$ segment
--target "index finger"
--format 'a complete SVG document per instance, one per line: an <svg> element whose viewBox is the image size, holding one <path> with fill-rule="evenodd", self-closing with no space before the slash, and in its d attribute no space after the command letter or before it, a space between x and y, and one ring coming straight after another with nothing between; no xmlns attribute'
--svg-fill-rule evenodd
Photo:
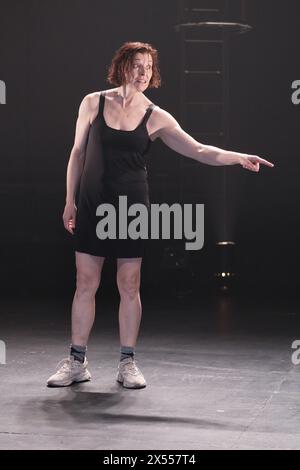
<svg viewBox="0 0 300 470"><path fill-rule="evenodd" d="M274 167L274 164L264 159L260 158L259 159L259 163L265 165L269 167Z"/></svg>

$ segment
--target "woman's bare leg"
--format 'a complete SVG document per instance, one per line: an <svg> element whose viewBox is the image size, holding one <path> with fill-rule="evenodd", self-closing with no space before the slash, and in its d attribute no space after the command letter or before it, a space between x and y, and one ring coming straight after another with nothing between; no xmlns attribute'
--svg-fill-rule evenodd
<svg viewBox="0 0 300 470"><path fill-rule="evenodd" d="M72 308L72 344L83 346L86 346L88 341L89 335L94 322L95 314L95 296L100 283L102 269L105 258L94 256L88 254L76 252L76 259L77 277L76 290L73 301Z"/></svg>
<svg viewBox="0 0 300 470"><path fill-rule="evenodd" d="M142 258L132 258L128 259L122 258L117 259L117 283L120 295L119 317L120 337L120 345L135 347L139 331L142 311L139 288L140 290L140 275Z"/></svg>

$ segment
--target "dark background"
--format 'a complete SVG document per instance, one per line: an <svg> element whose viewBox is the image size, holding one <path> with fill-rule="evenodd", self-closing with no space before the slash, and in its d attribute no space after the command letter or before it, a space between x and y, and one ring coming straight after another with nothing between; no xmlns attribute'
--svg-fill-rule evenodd
<svg viewBox="0 0 300 470"><path fill-rule="evenodd" d="M178 37L174 29L177 19L177 2L173 0L133 0L104 2L95 0L37 0L15 1L1 0L0 7L0 79L5 81L7 88L7 104L0 106L0 137L1 167L0 176L1 204L1 289L3 294L19 296L46 293L52 295L70 294L73 290L75 277L74 258L70 236L64 229L61 218L64 206L66 168L73 143L75 126L79 104L87 93L110 87L105 78L112 55L122 43L129 40L150 42L158 48L163 81L160 89L147 91L148 97L180 120ZM258 175L236 167L229 168L235 196L232 202L232 237L237 244L237 270L240 288L251 292L258 290L296 296L299 285L299 252L298 239L299 200L298 183L300 166L299 159L299 129L300 107L291 103L291 83L300 77L300 58L298 49L300 25L300 5L298 1L251 0L247 2L246 21L254 27L251 33L239 36L232 42L230 50L230 149L264 156L276 164L272 171L264 167ZM151 151L149 169L150 188L153 201L179 200L178 186L180 182L179 163L180 157L156 140ZM201 295L213 281L215 243L218 239L218 214L209 211L213 202L211 192L206 204L205 246L200 252L189 255L188 263L192 267L194 292ZM175 281L162 266L162 243L150 243L143 264L143 288L162 290ZM104 287L114 286L113 262L108 261L104 271ZM207 186L207 176L220 170L210 166L199 178L198 184ZM187 270L186 277L188 283L191 270Z"/></svg>

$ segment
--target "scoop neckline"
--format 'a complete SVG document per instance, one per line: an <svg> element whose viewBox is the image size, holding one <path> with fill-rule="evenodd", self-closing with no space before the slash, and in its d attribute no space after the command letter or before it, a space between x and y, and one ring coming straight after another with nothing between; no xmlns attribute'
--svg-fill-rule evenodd
<svg viewBox="0 0 300 470"><path fill-rule="evenodd" d="M105 93L100 95L103 96L104 100L103 106L102 115L103 120L106 127L114 131L121 132L135 132L143 123L146 115L148 111L153 104L154 103L150 103L141 121L136 127L135 129L131 130L117 129L110 126L107 123L104 116L104 111L106 99Z"/></svg>

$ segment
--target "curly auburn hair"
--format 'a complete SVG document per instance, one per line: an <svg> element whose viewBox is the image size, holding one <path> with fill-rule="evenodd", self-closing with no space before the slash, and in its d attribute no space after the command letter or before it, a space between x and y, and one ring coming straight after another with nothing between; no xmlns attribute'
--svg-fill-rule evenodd
<svg viewBox="0 0 300 470"><path fill-rule="evenodd" d="M161 84L161 78L158 63L158 52L151 44L139 42L126 42L117 50L109 67L107 79L108 82L114 85L119 86L123 85L126 81L126 74L129 73L133 63L133 59L136 53L147 53L151 55L153 62L151 79L149 83L149 88L158 88Z"/></svg>

